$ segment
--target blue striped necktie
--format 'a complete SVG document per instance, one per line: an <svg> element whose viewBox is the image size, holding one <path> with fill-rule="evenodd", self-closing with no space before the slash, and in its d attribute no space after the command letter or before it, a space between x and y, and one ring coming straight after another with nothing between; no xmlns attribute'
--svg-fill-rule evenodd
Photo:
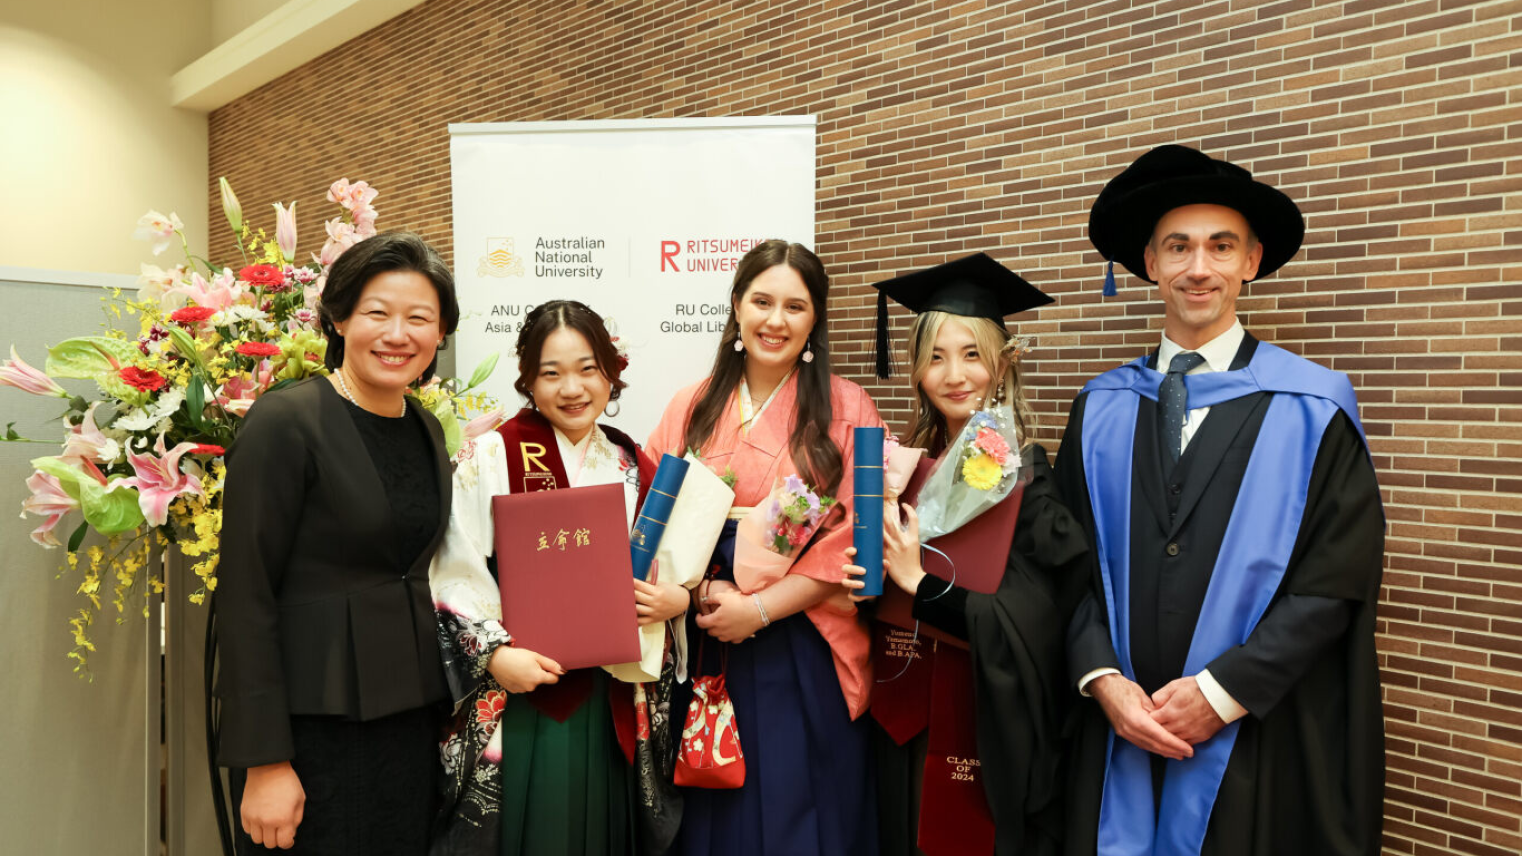
<svg viewBox="0 0 1522 856"><path fill-rule="evenodd" d="M1171 464L1177 464L1181 453L1182 441L1182 431L1188 409L1187 404L1187 390L1184 380L1184 375L1205 361L1198 352L1180 352L1173 357L1158 390L1158 400L1162 408L1164 435L1164 441Z"/></svg>

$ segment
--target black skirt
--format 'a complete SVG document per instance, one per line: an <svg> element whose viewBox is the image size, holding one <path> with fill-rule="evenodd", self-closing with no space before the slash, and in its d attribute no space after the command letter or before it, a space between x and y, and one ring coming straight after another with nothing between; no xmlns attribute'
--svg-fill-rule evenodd
<svg viewBox="0 0 1522 856"><path fill-rule="evenodd" d="M427 853L430 829L435 813L439 777L438 736L442 711L432 705L361 723L331 716L291 716L295 756L291 762L306 795L304 817L297 830L293 850L275 851L254 843L235 816L234 828L239 856L272 853L325 856L423 856ZM234 811L240 810L246 778L246 769L230 770Z"/></svg>

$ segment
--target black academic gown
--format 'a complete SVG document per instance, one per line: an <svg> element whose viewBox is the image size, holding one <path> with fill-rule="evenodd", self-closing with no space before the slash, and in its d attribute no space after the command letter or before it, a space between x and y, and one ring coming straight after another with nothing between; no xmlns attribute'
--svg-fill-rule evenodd
<svg viewBox="0 0 1522 856"><path fill-rule="evenodd" d="M1361 437L1345 414L1336 414L1318 446L1302 523L1279 592L1245 644L1224 652L1207 666L1215 679L1247 710L1212 812L1202 853L1241 856L1376 854L1380 848L1384 767L1382 714L1373 632L1382 565L1384 520L1375 475ZM1149 694L1181 675L1215 561L1272 394L1258 393L1213 407L1174 468L1164 463L1157 403L1141 399L1134 438L1131 516L1133 664L1138 682ZM1094 854L1110 727L1097 701L1085 700L1077 707L1069 784L1067 853ZM1069 688L1092 669L1119 666L1109 630L1097 558L1092 563L1090 591L1079 606L1068 632ZM1056 473L1061 494L1092 538L1096 529L1082 461L1084 395L1073 405ZM1231 369L1246 366L1258 342L1247 335Z"/></svg>
<svg viewBox="0 0 1522 856"><path fill-rule="evenodd" d="M914 617L969 642L977 703L977 745L984 787L995 822L995 852L1001 856L1036 856L1059 853L1062 834L1062 726L1073 698L1066 688L1064 641L1068 618L1085 591L1090 558L1088 541L1079 524L1059 498L1044 448L1029 447L1032 478L1025 488L1004 574L995 594L983 594L927 579L915 596Z"/></svg>

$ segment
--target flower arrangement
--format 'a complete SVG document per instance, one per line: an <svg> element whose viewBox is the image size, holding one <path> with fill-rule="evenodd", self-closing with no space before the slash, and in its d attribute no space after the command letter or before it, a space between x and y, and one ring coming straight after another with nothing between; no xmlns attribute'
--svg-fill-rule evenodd
<svg viewBox="0 0 1522 856"><path fill-rule="evenodd" d="M778 480L768 498L749 512L738 524L734 551L734 575L737 585L747 593L758 591L782 578L815 533L825 522L838 503L836 499L820 494L795 474Z"/></svg>
<svg viewBox="0 0 1522 856"><path fill-rule="evenodd" d="M766 541L772 551L786 558L807 543L822 522L829 510L837 502L834 498L817 494L796 475L788 475L770 497L765 524Z"/></svg>
<svg viewBox="0 0 1522 856"><path fill-rule="evenodd" d="M1017 450L1023 446L1016 430L1011 405L1006 403L992 409L979 410L972 415L947 450L942 464L928 477L917 498L921 540L927 541L953 531L1006 498L1020 481L1022 458Z"/></svg>
<svg viewBox="0 0 1522 856"><path fill-rule="evenodd" d="M961 478L970 487L976 490L987 491L996 487L1007 473L1013 472L1009 442L995 429L996 421L988 411L980 411L971 418L963 433L968 437L968 442L964 443L961 455Z"/></svg>
<svg viewBox="0 0 1522 856"><path fill-rule="evenodd" d="M30 537L43 548L65 547L64 568L84 575L77 591L87 600L72 620L75 672L86 672L87 653L94 650L88 634L108 586L117 612L123 614L133 591L160 593L166 585L153 564L154 550L173 546L189 558L201 585L187 597L198 605L215 589L226 451L235 440L244 416L261 395L304 378L325 375L326 341L319 328L316 309L329 266L354 243L376 234L375 190L365 182L335 181L327 195L343 212L326 224L328 240L310 264L297 264L295 205L275 205L275 237L251 228L228 181L220 180L221 201L244 264L235 272L190 254L180 218L151 211L139 220L138 233L158 256L179 237L186 260L167 270L144 263L135 299L115 289L103 299L108 321L101 333L69 339L50 348L42 371L24 362L12 347L10 360L0 364L0 384L66 401L62 453L35 459L22 512L43 518ZM435 379L415 392L420 402L440 419L452 454L469 434L490 429L502 411L491 411L462 426L462 418L492 406L476 389L491 373L496 359L489 359L465 382ZM98 395L72 397L54 378L93 380ZM82 518L65 542L58 536L65 519L77 512ZM44 442L21 437L7 428L5 441ZM104 542L83 546L92 531Z"/></svg>

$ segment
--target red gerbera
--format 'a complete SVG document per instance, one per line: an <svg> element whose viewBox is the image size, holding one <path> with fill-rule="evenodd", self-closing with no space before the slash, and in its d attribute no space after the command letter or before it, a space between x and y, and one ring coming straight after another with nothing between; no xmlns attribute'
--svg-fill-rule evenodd
<svg viewBox="0 0 1522 856"><path fill-rule="evenodd" d="M171 313L170 320L184 325L196 324L206 321L217 311L209 307L193 306L186 306Z"/></svg>
<svg viewBox="0 0 1522 856"><path fill-rule="evenodd" d="M264 342L246 342L238 344L235 349L237 353L247 356L256 357L271 357L280 354L281 350L278 346Z"/></svg>
<svg viewBox="0 0 1522 856"><path fill-rule="evenodd" d="M221 446L213 444L196 444L190 451L191 454L215 456L220 456L225 454L225 448Z"/></svg>
<svg viewBox="0 0 1522 856"><path fill-rule="evenodd" d="M283 273L277 266L266 264L247 266L241 269L238 276L240 280L259 286L266 286L283 284L285 278Z"/></svg>
<svg viewBox="0 0 1522 856"><path fill-rule="evenodd" d="M127 366L119 371L118 375L121 380L131 386L141 391L148 392L154 392L164 387L167 379L155 371L142 369L135 366Z"/></svg>

